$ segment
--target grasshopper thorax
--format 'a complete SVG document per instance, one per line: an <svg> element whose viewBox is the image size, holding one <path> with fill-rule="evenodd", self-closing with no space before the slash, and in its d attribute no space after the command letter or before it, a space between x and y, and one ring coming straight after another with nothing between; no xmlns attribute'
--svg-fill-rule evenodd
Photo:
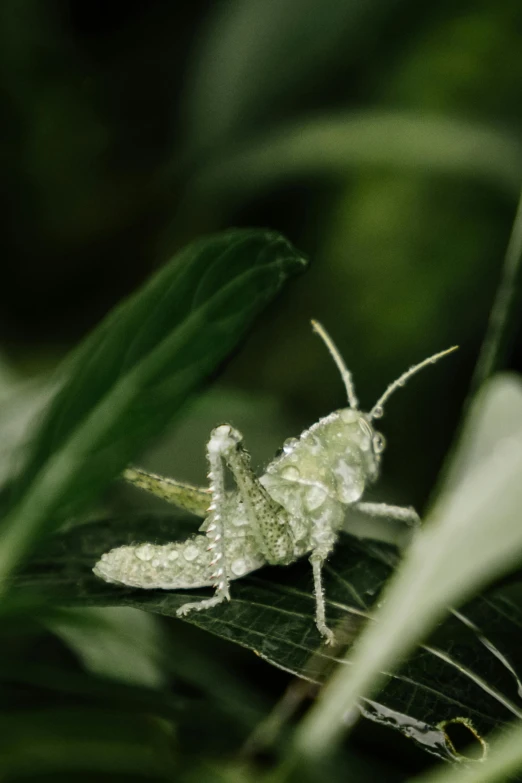
<svg viewBox="0 0 522 783"><path fill-rule="evenodd" d="M270 464L261 480L273 499L279 503L295 518L315 519L319 522L328 520L328 528L337 528L342 522L344 514L341 507L356 503L361 498L368 484L377 479L384 440L381 434L376 432L366 414L349 408L336 411L321 419L303 432L299 438L292 438L286 441L280 455Z"/></svg>

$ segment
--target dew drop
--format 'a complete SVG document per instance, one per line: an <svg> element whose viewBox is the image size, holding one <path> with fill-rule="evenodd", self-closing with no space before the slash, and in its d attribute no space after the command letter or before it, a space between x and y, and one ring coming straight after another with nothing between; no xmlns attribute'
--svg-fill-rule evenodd
<svg viewBox="0 0 522 783"><path fill-rule="evenodd" d="M175 550L171 550L168 554L168 560L171 561L178 559L179 555L179 553Z"/></svg>
<svg viewBox="0 0 522 783"><path fill-rule="evenodd" d="M340 416L343 422L347 423L351 423L355 422L359 415L355 410L347 408L340 410Z"/></svg>
<svg viewBox="0 0 522 783"><path fill-rule="evenodd" d="M284 468L281 473L281 477L290 481L297 481L300 477L300 473L297 467L293 466L289 466Z"/></svg>
<svg viewBox="0 0 522 783"><path fill-rule="evenodd" d="M308 511L313 511L319 508L324 502L327 496L327 494L324 488L318 486L314 486L309 489L306 494L305 500L305 504Z"/></svg>
<svg viewBox="0 0 522 783"><path fill-rule="evenodd" d="M233 561L230 568L232 572L235 576L241 576L246 573L247 569L247 565L245 559L238 559Z"/></svg>
<svg viewBox="0 0 522 783"><path fill-rule="evenodd" d="M384 450L386 446L386 442L384 436L380 433L375 433L373 440L373 448L376 454L381 454Z"/></svg>
<svg viewBox="0 0 522 783"><path fill-rule="evenodd" d="M151 560L154 554L154 549L153 545L149 544L144 544L136 549L135 553L138 558L143 561L147 561Z"/></svg>
<svg viewBox="0 0 522 783"><path fill-rule="evenodd" d="M184 558L188 561L194 561L199 555L199 550L194 544L190 544L185 547L183 554Z"/></svg>
<svg viewBox="0 0 522 783"><path fill-rule="evenodd" d="M382 406L376 406L372 411L372 418L380 418L384 415L384 411Z"/></svg>
<svg viewBox="0 0 522 783"><path fill-rule="evenodd" d="M360 442L360 447L362 451L366 452L370 450L371 442L369 438L365 437L364 436Z"/></svg>
<svg viewBox="0 0 522 783"><path fill-rule="evenodd" d="M343 487L342 491L339 493L343 502L348 504L357 502L360 498L363 492L363 485L359 485L358 483L347 487Z"/></svg>
<svg viewBox="0 0 522 783"><path fill-rule="evenodd" d="M298 439L294 438L290 438L286 440L285 441L283 445L283 451L286 455L287 454L291 453L298 444L299 443Z"/></svg>
<svg viewBox="0 0 522 783"><path fill-rule="evenodd" d="M153 568L158 568L160 565L160 560L157 558L155 558L152 562L151 564Z"/></svg>

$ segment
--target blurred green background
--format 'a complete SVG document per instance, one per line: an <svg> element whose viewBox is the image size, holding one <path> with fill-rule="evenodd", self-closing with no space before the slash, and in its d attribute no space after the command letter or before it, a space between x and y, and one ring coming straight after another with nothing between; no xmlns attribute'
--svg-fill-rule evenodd
<svg viewBox="0 0 522 783"><path fill-rule="evenodd" d="M265 315L207 393L193 403L178 426L143 455L142 466L183 479L205 481L204 443L213 425L228 420L242 430L256 466L262 467L282 442L344 402L342 385L330 358L308 324L311 316L324 322L351 369L364 407L370 408L387 384L411 364L449 345L459 343L460 353L421 375L391 401L381 427L388 440L383 476L373 496L423 508L452 440L497 285L522 180L522 59L519 52L522 8L517 0L420 3L406 0L134 0L4 0L0 6L1 185L0 388L0 475L7 475L12 446L23 438L29 415L44 399L48 371L107 312L186 241L229 226L266 226L281 231L312 260L309 273L291 284ZM214 683L228 671L232 703L258 699L260 715L285 687L286 677L233 647L170 620L163 628L145 619L138 632L148 663L137 680L153 688L168 681L177 692L197 692L201 711L188 735L213 758L236 746L211 735L211 716L226 709ZM55 705L54 678L83 676L84 666L125 682L136 672L126 640L116 656L92 663L92 633L73 634L76 621L61 619L62 626L10 636L6 654L49 669L38 685L6 686L7 705L19 715L19 739L39 736L35 710ZM59 748L46 768L37 754L33 769L13 766L6 779L66 779L94 774L87 762L64 761ZM424 761L394 737L388 742L389 780L400 780ZM145 653L160 630L178 646L174 671ZM64 702L89 738L97 723L74 688ZM106 503L111 511L149 507L139 492L118 487ZM95 773L134 779L115 751L112 766ZM367 754L375 729L360 728L355 743ZM509 359L512 368L522 367L520 333ZM210 660L224 671L199 680ZM196 665L181 664L186 649L195 650ZM169 744L164 725L153 742ZM54 736L63 737L62 715ZM260 683L270 683L262 698Z"/></svg>

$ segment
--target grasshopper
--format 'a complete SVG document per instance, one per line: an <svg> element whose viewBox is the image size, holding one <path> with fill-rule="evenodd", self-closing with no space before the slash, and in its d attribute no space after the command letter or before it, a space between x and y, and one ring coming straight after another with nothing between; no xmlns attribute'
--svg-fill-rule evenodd
<svg viewBox="0 0 522 783"><path fill-rule="evenodd" d="M347 393L348 405L319 420L297 438L286 440L280 454L268 465L264 474L258 478L250 467L250 456L244 447L242 434L227 423L212 430L207 447L209 488L199 488L131 467L124 470L123 479L202 518L201 533L185 541L159 545L151 543L118 547L103 555L93 569L95 574L108 582L146 589L190 589L210 586L215 589L213 597L183 604L176 613L181 617L191 612L210 609L230 598L230 582L266 565L287 565L307 554L312 567L316 606L315 619L318 630L328 644L334 643L334 635L326 622L322 569L336 542L348 507L372 516L393 518L414 526L421 521L413 508L361 501L365 488L377 479L385 442L372 424L383 415L383 407L392 393L420 370L452 352L456 346L438 353L410 368L388 387L369 413L360 412L351 375L334 343L321 325L312 320L313 328L323 340L339 370ZM238 488L234 491L225 491L225 472L228 467Z"/></svg>

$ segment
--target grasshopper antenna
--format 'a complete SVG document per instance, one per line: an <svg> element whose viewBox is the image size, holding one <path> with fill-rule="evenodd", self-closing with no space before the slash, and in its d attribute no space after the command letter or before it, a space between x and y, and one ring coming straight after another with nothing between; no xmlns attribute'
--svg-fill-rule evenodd
<svg viewBox="0 0 522 783"><path fill-rule="evenodd" d="M313 330L321 337L339 370L345 387L350 408L354 410L358 410L358 401L355 392L351 373L347 368L337 348L322 325L318 322L312 319L311 322Z"/></svg>
<svg viewBox="0 0 522 783"><path fill-rule="evenodd" d="M385 403L396 389L404 386L406 382L409 378L428 365L436 363L440 359L453 352L458 349L458 346L453 346L443 351L435 354L416 365L413 366L403 374L396 380L389 385L384 393L373 407L368 416L370 420L376 418L380 418L383 414L383 407Z"/></svg>

